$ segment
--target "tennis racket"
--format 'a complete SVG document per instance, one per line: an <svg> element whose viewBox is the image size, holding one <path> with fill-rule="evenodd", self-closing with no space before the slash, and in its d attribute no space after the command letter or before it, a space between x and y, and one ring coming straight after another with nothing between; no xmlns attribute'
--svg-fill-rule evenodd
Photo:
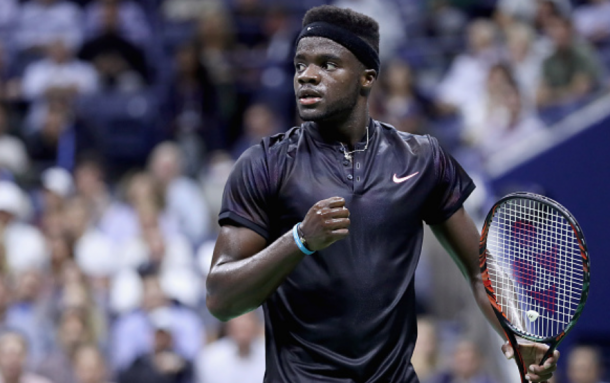
<svg viewBox="0 0 610 383"><path fill-rule="evenodd" d="M588 294L590 279L590 264L585 240L581 228L571 213L556 201L533 193L518 192L503 197L491 209L484 224L480 241L480 267L488 298L509 342L513 348L522 383L528 382L525 378L527 367L519 350L516 336L535 342L544 343L550 346L539 365L543 365L574 325L582 313Z"/></svg>

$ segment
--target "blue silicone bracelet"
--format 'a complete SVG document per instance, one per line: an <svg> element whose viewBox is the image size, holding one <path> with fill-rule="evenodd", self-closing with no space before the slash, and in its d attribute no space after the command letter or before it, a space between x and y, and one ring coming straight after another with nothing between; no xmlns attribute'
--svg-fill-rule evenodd
<svg viewBox="0 0 610 383"><path fill-rule="evenodd" d="M298 232L298 228L300 224L300 222L294 226L292 231L293 233L293 237L297 246L304 254L309 255L313 254L316 251L312 251L306 248L304 244L301 242L300 237Z"/></svg>

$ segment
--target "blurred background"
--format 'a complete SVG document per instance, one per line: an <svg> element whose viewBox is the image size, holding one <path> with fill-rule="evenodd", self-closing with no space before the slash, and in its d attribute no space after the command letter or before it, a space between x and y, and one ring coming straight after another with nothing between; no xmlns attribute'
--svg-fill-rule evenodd
<svg viewBox="0 0 610 383"><path fill-rule="evenodd" d="M261 382L264 371L264 345L261 314L257 311L221 325L205 309L205 281L218 228L216 221L224 185L234 162L248 146L299 123L292 88L294 40L306 9L328 2L370 15L380 22L382 71L370 101L371 115L404 131L434 135L467 169L479 187L466 204L479 226L494 200L513 190L531 190L558 200L577 216L588 238L592 259L592 290L583 317L561 347L563 355L555 383L597 383L605 378L610 354L610 315L603 292L610 290L610 281L597 277L610 267L601 247L609 226L610 206L605 200L610 190L610 0L0 0L0 375L5 383L238 383ZM423 382L508 383L518 381L513 361L504 361L499 349L501 341L483 320L458 269L428 232L417 278L420 337L412 360Z"/></svg>

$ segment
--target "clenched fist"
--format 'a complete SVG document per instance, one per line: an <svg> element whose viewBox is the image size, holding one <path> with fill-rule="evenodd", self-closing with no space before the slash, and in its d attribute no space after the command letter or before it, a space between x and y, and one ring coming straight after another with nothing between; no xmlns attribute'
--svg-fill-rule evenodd
<svg viewBox="0 0 610 383"><path fill-rule="evenodd" d="M316 251L321 250L346 237L349 233L348 227L350 226L349 211L345 206L345 200L340 197L333 197L318 202L312 206L306 215L300 226L300 230L307 244L309 250Z"/></svg>

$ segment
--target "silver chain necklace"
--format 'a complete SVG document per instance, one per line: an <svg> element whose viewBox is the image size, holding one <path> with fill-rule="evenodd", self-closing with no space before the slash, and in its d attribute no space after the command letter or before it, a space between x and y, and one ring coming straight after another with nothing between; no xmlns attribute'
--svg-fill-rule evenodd
<svg viewBox="0 0 610 383"><path fill-rule="evenodd" d="M352 154L356 153L357 152L363 152L367 150L369 142L369 128L367 124L366 131L366 143L364 148L362 149L356 149L352 151L348 151L346 146L341 142L340 143L343 149L343 151L345 159L351 161L353 157Z"/></svg>

